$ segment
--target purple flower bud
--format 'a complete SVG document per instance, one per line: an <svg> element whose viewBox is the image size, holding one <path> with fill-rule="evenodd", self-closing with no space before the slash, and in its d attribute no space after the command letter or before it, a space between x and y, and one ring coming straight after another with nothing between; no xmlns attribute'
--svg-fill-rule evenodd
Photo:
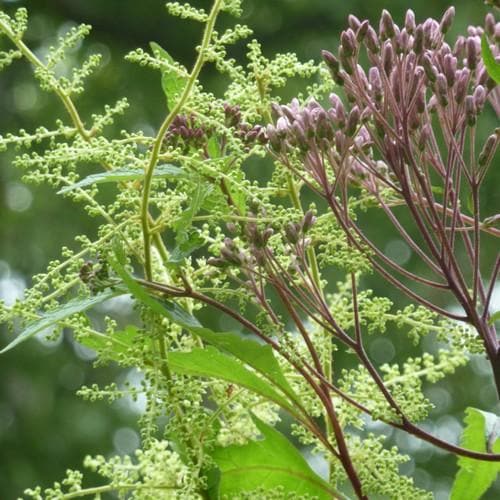
<svg viewBox="0 0 500 500"><path fill-rule="evenodd" d="M415 54L419 55L423 52L424 48L424 34L423 27L422 25L418 25L415 30L413 49L415 53Z"/></svg>
<svg viewBox="0 0 500 500"><path fill-rule="evenodd" d="M260 127L258 130L256 139L261 145L267 144L268 140L268 138L265 127Z"/></svg>
<svg viewBox="0 0 500 500"><path fill-rule="evenodd" d="M425 96L425 87L422 87L418 93L416 99L415 103L416 107L418 113L422 114L425 110L426 103Z"/></svg>
<svg viewBox="0 0 500 500"><path fill-rule="evenodd" d="M225 224L227 229L230 233L235 234L238 232L236 224L232 222L229 222Z"/></svg>
<svg viewBox="0 0 500 500"><path fill-rule="evenodd" d="M480 34L475 26L468 26L467 31L468 35L472 37L479 36L481 36L481 34Z"/></svg>
<svg viewBox="0 0 500 500"><path fill-rule="evenodd" d="M468 95L465 99L466 122L468 126L474 126L476 122L477 118L476 106L475 105L474 101L474 97L470 95Z"/></svg>
<svg viewBox="0 0 500 500"><path fill-rule="evenodd" d="M354 134L358 126L360 119L360 111L358 106L354 106L349 114L347 121L345 133L347 134L345 135L352 137Z"/></svg>
<svg viewBox="0 0 500 500"><path fill-rule="evenodd" d="M384 45L383 51L383 55L382 57L384 70L387 76L389 76L391 72L393 66L394 58L394 53L392 45L388 42L387 41Z"/></svg>
<svg viewBox="0 0 500 500"><path fill-rule="evenodd" d="M468 37L466 43L466 51L467 65L471 70L475 69L477 65L478 53L476 41L473 37Z"/></svg>
<svg viewBox="0 0 500 500"><path fill-rule="evenodd" d="M427 109L429 113L435 113L437 109L438 102L436 96L434 95L432 95L428 102L427 107Z"/></svg>
<svg viewBox="0 0 500 500"><path fill-rule="evenodd" d="M407 33L411 35L413 34L416 27L415 19L415 15L413 11L410 9L408 9L405 16L405 26Z"/></svg>
<svg viewBox="0 0 500 500"><path fill-rule="evenodd" d="M220 251L221 256L226 262L231 263L237 265L241 265L242 261L238 253L229 249L226 247L222 247Z"/></svg>
<svg viewBox="0 0 500 500"><path fill-rule="evenodd" d="M362 126L359 131L355 138L355 142L358 147L366 150L367 148L369 149L373 144L370 133L366 127ZM361 121L363 121L363 117L369 110L365 109L361 116Z"/></svg>
<svg viewBox="0 0 500 500"><path fill-rule="evenodd" d="M392 17L388 11L384 9L382 12L379 29L380 39L384 40L392 38L395 34L395 26Z"/></svg>
<svg viewBox="0 0 500 500"><path fill-rule="evenodd" d="M493 39L495 43L500 43L500 23L496 23L495 28Z"/></svg>
<svg viewBox="0 0 500 500"><path fill-rule="evenodd" d="M498 139L497 134L491 134L487 139L478 158L478 165L483 168L488 163L492 156L498 144Z"/></svg>
<svg viewBox="0 0 500 500"><path fill-rule="evenodd" d="M374 66L369 68L369 80L374 97L376 101L380 102L383 96L382 87L382 83L379 71L377 67Z"/></svg>
<svg viewBox="0 0 500 500"><path fill-rule="evenodd" d="M467 94L468 84L469 84L470 70L467 68L463 68L459 73L461 74L458 76L455 91L455 99L457 104L461 104L464 100Z"/></svg>
<svg viewBox="0 0 500 500"><path fill-rule="evenodd" d="M425 72L421 66L416 66L413 72L414 76L410 79L409 87L408 91L407 91L410 96L413 96L418 90L420 88L425 77Z"/></svg>
<svg viewBox="0 0 500 500"><path fill-rule="evenodd" d="M337 126L340 128L344 128L346 121L346 116L344 107L342 102L339 99L339 103L338 101L335 111L336 109Z"/></svg>
<svg viewBox="0 0 500 500"><path fill-rule="evenodd" d="M291 124L294 122L296 118L296 114L295 113L290 106L281 106L281 115L278 116L282 117L280 116L285 116Z"/></svg>
<svg viewBox="0 0 500 500"><path fill-rule="evenodd" d="M191 137L190 129L184 126L180 126L178 130L179 135L184 139L187 139Z"/></svg>
<svg viewBox="0 0 500 500"><path fill-rule="evenodd" d="M370 108L369 109L368 107L364 109L361 114L360 121L365 124L369 123L371 120L373 114Z"/></svg>
<svg viewBox="0 0 500 500"><path fill-rule="evenodd" d="M305 214L302 223L302 229L305 234L309 231L316 221L316 218L312 210L308 210Z"/></svg>
<svg viewBox="0 0 500 500"><path fill-rule="evenodd" d="M356 16L351 14L351 15L348 16L348 24L350 28L354 31L358 30L361 24L361 22Z"/></svg>
<svg viewBox="0 0 500 500"><path fill-rule="evenodd" d="M268 124L266 128L266 135L269 141L271 148L277 152L281 150L281 141L278 135L274 126L270 124Z"/></svg>
<svg viewBox="0 0 500 500"><path fill-rule="evenodd" d="M342 102L338 95L334 93L331 93L329 96L329 100L333 108L336 109L337 105L342 104Z"/></svg>
<svg viewBox="0 0 500 500"><path fill-rule="evenodd" d="M348 17L347 15L347 23L352 30L355 31L360 27L361 23L361 22L355 15L351 14L350 13Z"/></svg>
<svg viewBox="0 0 500 500"><path fill-rule="evenodd" d="M440 105L444 107L448 105L448 87L445 75L441 73L437 77L435 84L435 94L437 98Z"/></svg>
<svg viewBox="0 0 500 500"><path fill-rule="evenodd" d="M221 258L217 258L211 257L207 259L207 264L211 266L221 268L227 266L227 261Z"/></svg>
<svg viewBox="0 0 500 500"><path fill-rule="evenodd" d="M457 59L453 56L451 54L447 54L444 58L443 64L443 68L447 83L449 87L452 87L455 81L455 73L457 69Z"/></svg>
<svg viewBox="0 0 500 500"><path fill-rule="evenodd" d="M438 52L440 56L440 59L443 60L446 55L451 54L452 54L452 51L449 45L445 42L443 42Z"/></svg>
<svg viewBox="0 0 500 500"><path fill-rule="evenodd" d="M455 8L452 6L447 9L442 18L440 25L440 29L443 34L446 34L453 22L455 14Z"/></svg>
<svg viewBox="0 0 500 500"><path fill-rule="evenodd" d="M412 131L414 131L420 128L421 124L421 116L417 113L415 109L411 110L408 115L408 120L409 126Z"/></svg>
<svg viewBox="0 0 500 500"><path fill-rule="evenodd" d="M322 54L323 59L329 70L333 80L338 85L342 86L345 83L339 72L340 68L340 64L338 60L330 51L322 50L321 54Z"/></svg>
<svg viewBox="0 0 500 500"><path fill-rule="evenodd" d="M273 229L271 228L267 228L263 231L262 236L263 247L264 246L265 246L269 240L270 238L274 233Z"/></svg>
<svg viewBox="0 0 500 500"><path fill-rule="evenodd" d="M424 54L422 61L423 67L426 75L428 79L433 84L436 80L438 72L432 61L430 54L428 52Z"/></svg>
<svg viewBox="0 0 500 500"><path fill-rule="evenodd" d="M408 34L404 28L394 39L394 43L395 49L397 54L401 54L406 53L409 47L409 38Z"/></svg>
<svg viewBox="0 0 500 500"><path fill-rule="evenodd" d="M460 60L464 57L465 51L466 42L466 38L462 36L459 36L456 41L452 52L455 57Z"/></svg>
<svg viewBox="0 0 500 500"><path fill-rule="evenodd" d="M322 108L317 116L316 129L317 137L322 138L333 139L333 130L328 119L326 112Z"/></svg>
<svg viewBox="0 0 500 500"><path fill-rule="evenodd" d="M295 244L298 242L299 238L299 233L295 224L290 222L286 224L285 228L285 232L286 238L290 244Z"/></svg>
<svg viewBox="0 0 500 500"><path fill-rule="evenodd" d="M370 25L368 20L364 20L361 24L356 32L356 39L358 43L358 44L363 42L366 36L368 29Z"/></svg>
<svg viewBox="0 0 500 500"><path fill-rule="evenodd" d="M289 124L288 120L284 117L280 117L277 122L276 125L276 130L279 137L282 138L286 137L289 128Z"/></svg>
<svg viewBox="0 0 500 500"><path fill-rule="evenodd" d="M366 93L369 89L369 83L365 72L362 66L358 64L356 67L356 70L357 76L359 80L359 86L363 88L361 89Z"/></svg>
<svg viewBox="0 0 500 500"><path fill-rule="evenodd" d="M271 106L272 116L274 120L276 120L283 115L282 107L278 104L276 103L272 103Z"/></svg>
<svg viewBox="0 0 500 500"><path fill-rule="evenodd" d="M485 90L483 86L479 85L475 88L475 89L473 93L474 103L478 114L480 113L485 103L487 95Z"/></svg>
<svg viewBox="0 0 500 500"><path fill-rule="evenodd" d="M429 124L427 124L422 127L420 136L418 142L418 147L420 151L424 151L426 147L426 146L429 142L432 132L431 128Z"/></svg>
<svg viewBox="0 0 500 500"><path fill-rule="evenodd" d="M319 110L323 109L316 99L312 98L310 98L307 103L306 107L310 110L318 109Z"/></svg>
<svg viewBox="0 0 500 500"><path fill-rule="evenodd" d="M356 51L356 36L350 27L348 30L342 32L340 36L340 41L345 55L348 57L353 56Z"/></svg>
<svg viewBox="0 0 500 500"><path fill-rule="evenodd" d="M436 36L436 32L439 31L439 24L433 18L427 18L423 25L424 37L424 46L427 48L434 48Z"/></svg>
<svg viewBox="0 0 500 500"><path fill-rule="evenodd" d="M373 54L377 54L380 50L380 46L378 38L376 33L374 29L369 25L367 29L366 35L364 41L365 44L368 50Z"/></svg>
<svg viewBox="0 0 500 500"><path fill-rule="evenodd" d="M302 149L306 149L308 145L308 144L305 132L301 124L297 121L295 121L292 125L292 131L296 142L298 146Z"/></svg>
<svg viewBox="0 0 500 500"><path fill-rule="evenodd" d="M496 25L495 19L492 13L488 13L485 18L485 30L487 34L491 37L493 37L495 33L495 23Z"/></svg>
<svg viewBox="0 0 500 500"><path fill-rule="evenodd" d="M352 63L352 54L351 56L347 54L346 53L343 44L339 49L339 58L343 68L348 75L352 75L354 70Z"/></svg>

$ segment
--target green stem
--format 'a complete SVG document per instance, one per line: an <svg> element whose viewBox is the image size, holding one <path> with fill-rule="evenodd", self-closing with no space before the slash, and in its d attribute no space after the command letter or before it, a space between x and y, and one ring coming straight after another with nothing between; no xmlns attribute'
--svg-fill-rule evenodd
<svg viewBox="0 0 500 500"><path fill-rule="evenodd" d="M169 127L175 118L179 113L188 99L206 60L206 51L209 46L217 16L221 8L222 0L215 0L207 20L201 44L199 50L198 56L186 84L180 97L160 127L154 142L148 165L145 172L141 211L141 218L143 234L144 254L144 263L146 278L152 280L150 217L149 216L149 201L154 170L159 158L161 147L166 133Z"/></svg>
<svg viewBox="0 0 500 500"><path fill-rule="evenodd" d="M71 119L80 135L87 140L91 137L86 129L76 108L71 98L61 86L55 77L51 77L51 84L54 91L58 96L64 105L71 118ZM49 72L46 66L30 49L21 39L17 37L5 20L0 19L0 30L4 32L9 39L14 43L23 56L35 66L44 72Z"/></svg>
<svg viewBox="0 0 500 500"><path fill-rule="evenodd" d="M155 490L179 490L180 488L175 486L159 485L130 484L129 484L110 484L101 486L82 489L74 492L64 494L61 498L65 500L93 495L99 495L108 492L116 491Z"/></svg>

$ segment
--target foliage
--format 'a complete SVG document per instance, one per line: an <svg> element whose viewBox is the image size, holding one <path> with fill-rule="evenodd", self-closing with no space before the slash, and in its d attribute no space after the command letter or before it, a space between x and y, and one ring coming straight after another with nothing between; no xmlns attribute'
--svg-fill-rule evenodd
<svg viewBox="0 0 500 500"><path fill-rule="evenodd" d="M250 28L239 24L218 33L218 14L240 15L241 0L214 0L210 12L173 1L166 6L171 14L202 24L203 34L192 70L187 70L157 44L131 52L126 59L159 72L166 100L164 120L155 135L125 129L116 137L106 129L129 108L126 98L89 117L81 115L76 99L101 59L93 54L70 74L63 70L67 56L91 30L87 25L72 28L43 59L26 46L27 10L20 8L11 16L0 12L0 31L14 47L0 53L2 69L24 57L32 66L40 88L57 96L66 113L53 127L2 136L0 148L18 148L15 164L24 171L25 182L48 183L56 193L84 206L89 216L98 218L98 238L78 237L79 252L63 248L62 259L50 263L45 274L35 276L24 298L10 307L0 303L0 318L16 334L2 353L48 328L53 339L65 328L73 330L78 341L96 351L98 364L110 363L139 370L145 376L141 386L128 391L148 401L140 419L141 447L132 457L87 457L84 465L104 478L104 484L86 486L82 472L69 471L65 480L44 491L39 487L25 492L33 498L67 499L113 492L132 498L302 498L355 497L428 498L398 467L409 458L393 447L385 449L383 436L371 433L368 424L377 420L461 457L454 495L464 494L470 472L482 475L482 492L494 481L500 459L496 449L479 444L484 428L479 410L469 410L463 448L447 442L416 426L428 417L431 406L423 391L423 383L434 383L468 362L469 353L486 353L499 383L498 340L488 306L500 263L498 257L486 287L481 276L480 238L500 235L489 219L480 219L479 192L498 145L498 131L488 136L478 154L465 142L476 143L476 124L488 100L498 108L498 88L487 75L496 45L484 50L486 35L493 39L499 28L490 14L485 30L474 28L451 49L444 41L455 11L449 8L440 22L430 19L419 25L409 10L401 30L384 10L379 31L351 16L337 57L325 51L323 65L299 61L294 53L267 58L256 40L249 41L246 64L229 58L230 47L251 35ZM384 256L360 226L364 213L380 209L436 277L417 276ZM447 348L379 367L366 353L366 335L396 334L404 331L414 344L435 331ZM93 306L121 295L132 295L137 316L122 329L115 318L106 318L104 329L85 312ZM391 301L362 288L363 276L376 271L416 303L396 312ZM272 427L287 416L296 439L323 459L329 469L324 479L312 470L291 441ZM224 94L217 96L203 88L199 75L208 62L230 79ZM450 312L411 288L417 284L448 291L465 314ZM296 76L309 80L308 96L281 106L276 91ZM123 398L127 393L112 382L107 387L83 387L78 393L89 401ZM207 311L230 317L241 330L221 333L207 327L197 318ZM250 181L248 162L275 160L268 182ZM424 239L414 242L395 214L396 207L406 207ZM352 368L337 370L335 351L346 348L352 357ZM367 77L358 60L362 46L372 66ZM334 287L325 277L332 268L346 277ZM472 199L470 214L464 213L463 191ZM304 196L315 194L318 202L304 209ZM330 108L320 104L330 92ZM399 272L411 285L395 276Z"/></svg>

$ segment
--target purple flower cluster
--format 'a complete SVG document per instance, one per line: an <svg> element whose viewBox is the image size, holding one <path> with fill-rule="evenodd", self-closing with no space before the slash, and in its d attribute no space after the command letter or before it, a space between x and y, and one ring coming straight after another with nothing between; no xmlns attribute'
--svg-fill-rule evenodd
<svg viewBox="0 0 500 500"><path fill-rule="evenodd" d="M165 136L165 142L171 146L184 148L187 152L191 149L200 150L204 152L205 156L209 156L207 148L208 141L216 135L214 128L201 123L199 118L192 114L188 115L180 114L175 117ZM231 129L233 134L243 142L246 148L250 148L257 140L263 141L263 134L260 126L253 126L243 121L239 106L224 103L224 125L227 129ZM227 142L226 134L217 133L217 139L219 144L219 150L223 153Z"/></svg>
<svg viewBox="0 0 500 500"><path fill-rule="evenodd" d="M496 216L481 215L480 189L495 155L500 139L500 128L496 128L485 140L478 137L477 121L489 102L496 114L500 114L500 89L489 75L482 60L481 41L486 39L495 58L499 60L500 25L490 13L486 16L484 28L469 26L467 36L459 36L451 46L444 40L454 18L454 8L450 7L440 21L428 19L418 25L412 11L408 10L402 27L397 26L388 12L383 10L378 29L353 16L349 16L349 28L343 32L337 56L325 50L322 54L331 75L345 96L330 94L328 107L312 99L302 107L296 99L289 104L273 106L276 123L267 126L265 134L270 150L278 160L324 198L354 247L365 253L376 271L391 283L416 301L445 316L472 324L482 338L495 375L495 379L500 395L500 348L494 325L490 320L492 291L500 270L500 255L485 280L482 276L485 268L481 258L481 240L485 234L500 237L500 231L486 222ZM385 255L365 233L361 220L351 216L350 199L353 185L361 186L384 212L398 234L427 269L424 275L415 274ZM450 293L463 312L456 315L436 305L421 290L421 285L433 289L440 295ZM366 70L360 62L366 57L369 66ZM463 211L468 205L470 216Z"/></svg>
<svg viewBox="0 0 500 500"><path fill-rule="evenodd" d="M349 17L349 28L342 33L338 57L324 50L323 57L336 83L343 87L348 105L336 94L330 94L330 107L326 108L312 99L302 108L296 99L286 106L274 106L277 123L266 128L266 135L273 151L283 159L291 149L298 147L303 153L306 170L327 195L329 191L327 170L332 167L335 177L361 180L371 192L378 186L403 188L404 167L418 159L418 165L431 164L441 177L446 177L447 160L440 147L442 141L461 163L470 163L464 156L467 133L475 134L474 126L488 98L498 115L500 111L500 90L488 75L481 58L481 37L485 32L493 43L500 40L500 26L489 13L484 28L469 28L467 37L459 36L452 48L444 39L455 15L452 6L439 22L431 18L417 25L412 10L407 11L404 27L398 28L387 11L382 12L378 33L367 21L360 22L354 15ZM479 161L485 165L490 162L499 138L496 131L486 142ZM366 72L359 62L362 52L366 52L370 66ZM492 53L498 54L498 46L491 44Z"/></svg>

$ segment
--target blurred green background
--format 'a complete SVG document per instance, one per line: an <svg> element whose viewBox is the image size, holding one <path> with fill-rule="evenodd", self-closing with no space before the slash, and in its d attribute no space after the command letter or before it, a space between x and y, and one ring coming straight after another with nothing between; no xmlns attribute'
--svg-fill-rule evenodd
<svg viewBox="0 0 500 500"><path fill-rule="evenodd" d="M20 496L24 488L39 484L45 487L62 477L66 468L79 468L84 454L129 453L140 443L134 421L141 404L123 403L85 403L73 394L81 384L108 383L116 378L134 380L138 374L118 372L114 367L92 369L92 353L74 344L68 334L57 345L34 340L0 358L0 500L10 500ZM100 71L88 82L86 94L79 98L77 103L84 116L101 110L104 104L126 95L132 105L127 115L128 128L154 130L162 119L164 102L157 74L123 61L123 55L137 47L147 48L149 41L157 41L183 64L190 65L200 36L198 25L167 16L162 0L45 0L21 1L0 1L0 6L9 12L20 6L26 6L32 15L26 41L40 54L74 24L87 23L93 25L93 31L79 53L102 52L105 61ZM13 151L0 155L0 297L10 303L30 284L30 276L43 271L48 261L58 257L61 245L74 246L74 236L82 233L95 235L97 221L86 217L81 208L61 198L48 188L22 185L19 173L12 167ZM418 18L439 17L450 4L447 0L350 0L246 0L243 21L249 25L263 45L265 54L295 50L302 59L318 59L321 48L336 49L340 32L345 27L348 13L369 19L377 25L382 8L389 9L397 23L401 23L406 9L412 7ZM462 410L469 405L492 411L499 410L487 365L481 357L475 357L470 366L459 370L454 376L428 389L427 394L436 406L426 427L443 438L456 439L461 430ZM31 130L40 125L52 126L56 117L66 116L54 96L39 91L31 75L31 69L24 61L15 63L0 75L0 135L23 128ZM390 439L415 459L402 468L421 486L434 492L437 499L447 499L455 468L455 458L401 434L391 434ZM481 24L487 9L480 0L460 0L454 3L457 13L452 35L465 30L468 24ZM390 334L371 341L370 354L379 363L400 359L409 342L397 342ZM498 211L498 195L493 187L500 185L498 168L487 191L488 212ZM388 228L378 225L380 241L388 241L386 251L405 252ZM380 294L387 293L401 305L406 303L378 279L368 283ZM208 69L207 82L215 89L218 84L215 73ZM500 498L499 483L485 498ZM436 346L431 339L424 342L424 348L435 352ZM494 245L489 245L487 259L493 260ZM191 2L200 6L210 2ZM0 330L0 338L5 338L4 330Z"/></svg>

